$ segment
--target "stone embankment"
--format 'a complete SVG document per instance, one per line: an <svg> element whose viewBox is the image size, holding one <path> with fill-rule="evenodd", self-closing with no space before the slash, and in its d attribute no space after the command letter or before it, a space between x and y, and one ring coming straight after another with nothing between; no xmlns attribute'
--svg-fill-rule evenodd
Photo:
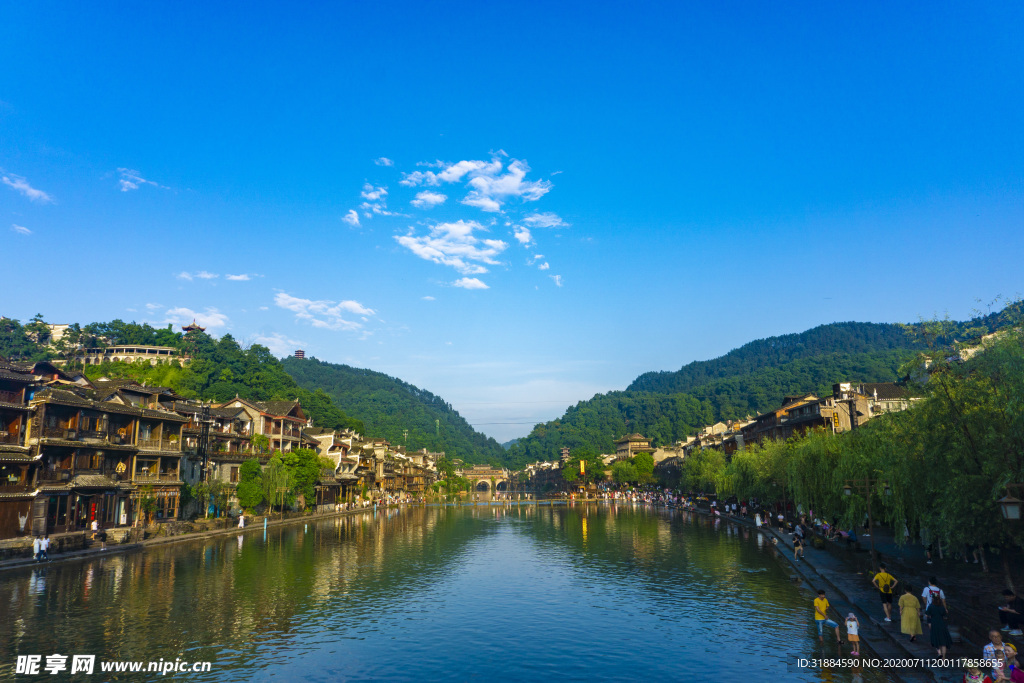
<svg viewBox="0 0 1024 683"><path fill-rule="evenodd" d="M157 527L109 529L106 549L102 550L100 542L91 540L91 532L83 531L50 536L51 544L48 564L82 559L105 554L136 551L167 544L243 534L254 534L263 530L265 519L269 528L311 522L336 517L374 513L374 507L311 514L301 513L286 513L283 518L279 515L246 517L246 528L238 528L237 519L199 520L192 522L170 522ZM0 547L0 570L40 565L32 556L32 538L20 538L4 541Z"/></svg>

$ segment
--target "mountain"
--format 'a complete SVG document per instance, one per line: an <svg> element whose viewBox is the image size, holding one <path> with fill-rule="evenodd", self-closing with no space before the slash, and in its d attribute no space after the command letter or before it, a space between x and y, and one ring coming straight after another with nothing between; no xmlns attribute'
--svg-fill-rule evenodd
<svg viewBox="0 0 1024 683"><path fill-rule="evenodd" d="M502 448L506 450L510 449L510 448L521 440L519 438L515 438L501 444Z"/></svg>
<svg viewBox="0 0 1024 683"><path fill-rule="evenodd" d="M829 393L833 383L844 381L869 382L897 381L900 366L930 343L948 344L959 338L976 336L998 328L1008 317L1001 312L963 323L944 321L924 323L917 326L848 322L823 325L803 332L753 341L712 360L692 362L675 372L644 372L623 391L599 394L568 409L561 418L538 425L509 450L509 460L517 466L538 460L553 460L563 446L605 453L614 452L614 439L629 432L641 432L657 446L670 444L686 438L704 425L723 420L755 415L779 406L784 396L809 392Z"/></svg>
<svg viewBox="0 0 1024 683"><path fill-rule="evenodd" d="M923 348L923 344L912 339L903 325L894 324L845 322L822 325L800 333L779 336L753 341L712 360L693 362L674 372L650 372L642 374L627 387L627 391L641 391L670 394L688 392L698 387L720 379L742 376L769 367L778 367L793 361L838 353L851 355L900 349Z"/></svg>
<svg viewBox="0 0 1024 683"><path fill-rule="evenodd" d="M324 391L341 410L362 420L368 434L386 439L394 445L404 445L411 450L426 448L431 451L444 451L449 458L458 458L471 463L503 463L506 459L506 452L497 441L474 430L451 405L432 393L380 372L324 362L315 358L299 359L291 357L282 361L284 369L303 389Z"/></svg>

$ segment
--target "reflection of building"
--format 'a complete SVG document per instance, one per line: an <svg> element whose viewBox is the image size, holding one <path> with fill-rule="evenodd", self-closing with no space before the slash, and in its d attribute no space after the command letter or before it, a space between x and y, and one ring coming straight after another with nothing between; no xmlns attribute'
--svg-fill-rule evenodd
<svg viewBox="0 0 1024 683"><path fill-rule="evenodd" d="M623 437L616 441L616 460L626 460L631 459L637 452L649 452L653 451L649 439L637 433L634 433Z"/></svg>

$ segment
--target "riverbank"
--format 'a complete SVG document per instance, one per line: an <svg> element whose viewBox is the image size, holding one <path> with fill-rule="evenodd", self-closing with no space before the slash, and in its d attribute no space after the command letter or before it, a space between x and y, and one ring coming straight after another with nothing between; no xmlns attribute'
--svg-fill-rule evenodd
<svg viewBox="0 0 1024 683"><path fill-rule="evenodd" d="M73 535L85 537L83 548L66 552L51 554L49 560L40 562L30 557L22 557L0 560L0 571L29 567L44 566L121 553L127 553L170 544L204 540L211 538L254 534L262 531L266 519L266 528L281 527L339 517L371 514L379 508L370 507L347 510L298 515L275 519L271 516L253 516L244 528L240 528L235 524L225 528L163 536L156 536L137 541L120 543L108 543L104 550L98 542L87 540L88 532L79 532ZM389 509L381 506L380 510Z"/></svg>
<svg viewBox="0 0 1024 683"><path fill-rule="evenodd" d="M834 611L829 617L841 625L850 610L856 614L861 625L861 638L879 658L905 659L926 661L937 659L937 654L930 644L927 624L923 633L913 644L900 631L900 620L898 610L894 605L892 621L886 623L877 591L871 583L872 575L826 549L816 549L810 543L805 547L804 558L798 562L794 559L791 535L765 525L758 531L768 538L777 540L777 558L784 563L813 591L824 589ZM964 668L923 667L893 672L903 681L935 680L939 683L960 683L964 673ZM953 646L946 658L980 658L983 644L964 641ZM724 515L717 518L702 509L695 509L697 513L705 517L745 526L758 532L753 520L738 516ZM812 618L808 607L808 619Z"/></svg>

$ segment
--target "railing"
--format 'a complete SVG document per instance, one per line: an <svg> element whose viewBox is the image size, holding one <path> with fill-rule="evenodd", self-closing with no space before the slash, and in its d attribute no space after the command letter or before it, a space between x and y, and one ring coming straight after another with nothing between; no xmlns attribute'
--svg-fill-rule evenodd
<svg viewBox="0 0 1024 683"><path fill-rule="evenodd" d="M80 440L91 439L107 440L107 432L104 430L78 430L78 437Z"/></svg>
<svg viewBox="0 0 1024 683"><path fill-rule="evenodd" d="M141 448L159 450L161 445L161 439L157 438L155 439L151 438L147 439L140 438L138 441L138 447Z"/></svg>
<svg viewBox="0 0 1024 683"><path fill-rule="evenodd" d="M21 396L21 392L4 391L0 390L0 402L9 403L21 404L23 402Z"/></svg>
<svg viewBox="0 0 1024 683"><path fill-rule="evenodd" d="M65 440L78 440L77 430L64 427L45 427L43 430L43 437Z"/></svg>
<svg viewBox="0 0 1024 683"><path fill-rule="evenodd" d="M166 473L154 474L147 471L141 471L135 473L134 481L139 482L176 482L180 481L178 475L174 473Z"/></svg>
<svg viewBox="0 0 1024 683"><path fill-rule="evenodd" d="M29 490L28 482L24 482L20 479L13 481L5 479L0 479L0 491L7 493L15 493Z"/></svg>
<svg viewBox="0 0 1024 683"><path fill-rule="evenodd" d="M0 443L7 444L20 444L20 432L16 431L0 431Z"/></svg>

